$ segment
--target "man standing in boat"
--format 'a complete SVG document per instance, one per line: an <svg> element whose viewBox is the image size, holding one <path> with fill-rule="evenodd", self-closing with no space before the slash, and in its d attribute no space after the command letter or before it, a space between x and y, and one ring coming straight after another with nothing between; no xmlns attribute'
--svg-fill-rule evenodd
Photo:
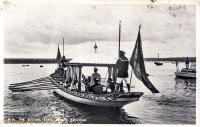
<svg viewBox="0 0 200 127"><path fill-rule="evenodd" d="M60 61L61 65L61 67L65 67L65 64L63 63L67 62L67 58L66 60L65 56L63 56Z"/></svg>
<svg viewBox="0 0 200 127"><path fill-rule="evenodd" d="M126 58L125 53L124 51L120 50L119 53L119 58L116 63L116 67L118 71L116 83L116 91L117 93L120 87L120 92L124 92L123 87L123 80L124 80L127 86L128 92L130 92L130 84L128 82L128 72L129 60Z"/></svg>
<svg viewBox="0 0 200 127"><path fill-rule="evenodd" d="M92 77L91 84L92 85L94 85L94 80L95 78L99 80L99 83L101 83L101 76L98 72L97 74L98 68L94 67L94 72L91 77Z"/></svg>
<svg viewBox="0 0 200 127"><path fill-rule="evenodd" d="M189 61L190 63L188 56L185 63L187 70L189 67Z"/></svg>

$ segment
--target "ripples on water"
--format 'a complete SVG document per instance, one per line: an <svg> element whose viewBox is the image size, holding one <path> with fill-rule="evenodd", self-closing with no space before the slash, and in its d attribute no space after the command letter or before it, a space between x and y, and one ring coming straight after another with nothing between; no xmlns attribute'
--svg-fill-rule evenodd
<svg viewBox="0 0 200 127"><path fill-rule="evenodd" d="M149 77L153 84L159 89L160 93L158 94L153 94L147 90L141 82L133 78L133 84L137 87L132 91L143 91L144 95L140 99L140 101L129 104L125 106L121 109L111 109L100 108L89 106L84 105L72 102L61 97L53 92L53 90L49 90L26 92L12 92L8 90L9 84L14 83L27 81L40 78L47 76L55 70L56 66L57 65L47 64L41 69L37 64L32 65L32 64L28 67L23 67L19 64L15 65L5 65L4 102L4 119L6 120L10 119L18 121L19 120L25 119L25 121L32 119L33 120L51 120L55 121L57 119L65 121L76 119L79 119L79 121L70 121L70 123L84 123L113 124L120 124L124 123L133 124L195 124L196 120L196 80L192 79L181 79L175 78L174 72L175 70L175 65L168 63L164 63L164 65L159 67L155 66L154 64L149 62L150 63L146 63L146 70L151 76Z"/></svg>

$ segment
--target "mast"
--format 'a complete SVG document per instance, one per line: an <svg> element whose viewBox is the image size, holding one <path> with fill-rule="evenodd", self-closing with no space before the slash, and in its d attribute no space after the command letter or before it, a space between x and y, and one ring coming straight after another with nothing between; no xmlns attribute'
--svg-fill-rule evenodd
<svg viewBox="0 0 200 127"><path fill-rule="evenodd" d="M118 59L119 57L120 46L121 36L121 21L119 21L119 44L118 55Z"/></svg>
<svg viewBox="0 0 200 127"><path fill-rule="evenodd" d="M64 37L63 39L63 57L64 55Z"/></svg>
<svg viewBox="0 0 200 127"><path fill-rule="evenodd" d="M159 60L159 52L158 54L158 62Z"/></svg>

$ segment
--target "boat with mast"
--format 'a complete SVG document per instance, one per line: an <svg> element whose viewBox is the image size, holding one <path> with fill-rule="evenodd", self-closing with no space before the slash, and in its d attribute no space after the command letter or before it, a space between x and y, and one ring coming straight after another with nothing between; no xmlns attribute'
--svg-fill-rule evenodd
<svg viewBox="0 0 200 127"><path fill-rule="evenodd" d="M82 69L86 67L100 67L107 68L107 79L111 77L116 84L116 79L117 71L115 61L116 63L116 59L112 59L107 57L100 61L100 59L91 56L87 56L87 61L76 60L77 58L72 59L70 62L66 61L63 61L64 55L64 49L63 52L63 57L61 58L59 47L58 48L58 52L57 56L58 68L49 77L43 78L46 80L50 79L50 83L46 87L40 88L35 85L34 90L38 90L53 89L56 93L65 98L72 101L83 104L95 106L106 107L122 107L127 104L140 100L138 99L145 93L141 92L120 92L122 93L108 92L104 93L103 88L104 84L97 86L93 88L93 92L89 92L83 89L87 86L83 81L83 76ZM147 76L143 56L141 36L140 34L141 24L138 31L138 36L130 60L130 66L132 67L132 71L139 80L142 81L145 86L153 93L159 93L159 92L150 81ZM25 82L25 83L11 84L9 89L16 92L27 91L32 90L28 88L23 87L19 87L19 84L25 86L23 85L27 83L30 84L30 82ZM120 50L120 37L121 21L119 24L119 52ZM36 80L31 81L33 82L37 82L43 83L43 79ZM63 40L63 50L64 48L64 38ZM75 86L75 89L72 89L72 86ZM132 77L132 72L131 75Z"/></svg>
<svg viewBox="0 0 200 127"><path fill-rule="evenodd" d="M191 78L196 79L196 62L192 62L190 63L190 67L188 68L182 68L180 71L178 67L179 66L177 61L177 65L175 66L177 66L177 70L176 70L175 74L177 78Z"/></svg>
<svg viewBox="0 0 200 127"><path fill-rule="evenodd" d="M115 67L115 64L116 60L112 61L107 60L106 57L103 61L99 61L99 59L98 58L94 59L95 57L90 56L90 60L87 60L87 62L83 61L76 61L76 59L72 59L72 61L64 63L64 67L59 67L57 71L59 73L55 73L51 74L50 78L52 82L55 86L59 87L61 89L55 89L54 91L58 94L67 99L80 103L89 105L107 107L121 107L129 103L134 102L139 100L139 99L143 94L143 92L135 92L115 93L111 93L109 92L105 94L102 93L102 88L95 88L94 86L94 92L92 93L84 91L82 91L82 68L87 67L106 67L108 71L108 77L106 78L112 78L116 83L116 75L117 71ZM136 43L130 62L134 72L137 78L143 82L153 93L157 93L159 92L153 85L149 80L147 77L143 58L141 41L140 32L140 25L139 29L138 36ZM75 90L70 89L71 84L72 85L77 83L77 89ZM119 51L120 49L120 35L119 37ZM61 78L59 77L63 77L62 74L67 78ZM96 61L95 63L90 61L91 60ZM120 22L119 27L120 28L121 27L121 23ZM62 75L57 75L60 74Z"/></svg>
<svg viewBox="0 0 200 127"><path fill-rule="evenodd" d="M162 65L164 64L160 62L159 59L159 54L158 52L158 57L156 62L153 63L157 65L157 66Z"/></svg>

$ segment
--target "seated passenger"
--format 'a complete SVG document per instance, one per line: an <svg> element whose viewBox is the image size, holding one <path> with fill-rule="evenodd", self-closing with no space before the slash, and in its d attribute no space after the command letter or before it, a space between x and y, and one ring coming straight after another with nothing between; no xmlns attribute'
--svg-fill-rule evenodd
<svg viewBox="0 0 200 127"><path fill-rule="evenodd" d="M73 90L77 90L76 84L78 83L78 80L75 80L71 82L70 88L73 92Z"/></svg>
<svg viewBox="0 0 200 127"><path fill-rule="evenodd" d="M108 88L111 89L112 94L113 93L115 89L115 85L112 79L110 78L108 78L107 82L106 91L105 89L106 93Z"/></svg>
<svg viewBox="0 0 200 127"><path fill-rule="evenodd" d="M86 84L88 85L86 86L90 86L91 80L91 76L88 76Z"/></svg>
<svg viewBox="0 0 200 127"><path fill-rule="evenodd" d="M101 83L101 76L98 72L97 74L98 68L94 67L94 72L91 77L91 85L95 84L94 83L94 80L95 78L99 80L99 83Z"/></svg>
<svg viewBox="0 0 200 127"><path fill-rule="evenodd" d="M65 80L64 84L63 82L63 87L66 88L70 87L70 83L69 85L68 80Z"/></svg>
<svg viewBox="0 0 200 127"><path fill-rule="evenodd" d="M102 85L99 83L99 79L95 78L94 81L94 85L87 87L87 89L89 92L93 92L94 87L99 86L97 85Z"/></svg>

